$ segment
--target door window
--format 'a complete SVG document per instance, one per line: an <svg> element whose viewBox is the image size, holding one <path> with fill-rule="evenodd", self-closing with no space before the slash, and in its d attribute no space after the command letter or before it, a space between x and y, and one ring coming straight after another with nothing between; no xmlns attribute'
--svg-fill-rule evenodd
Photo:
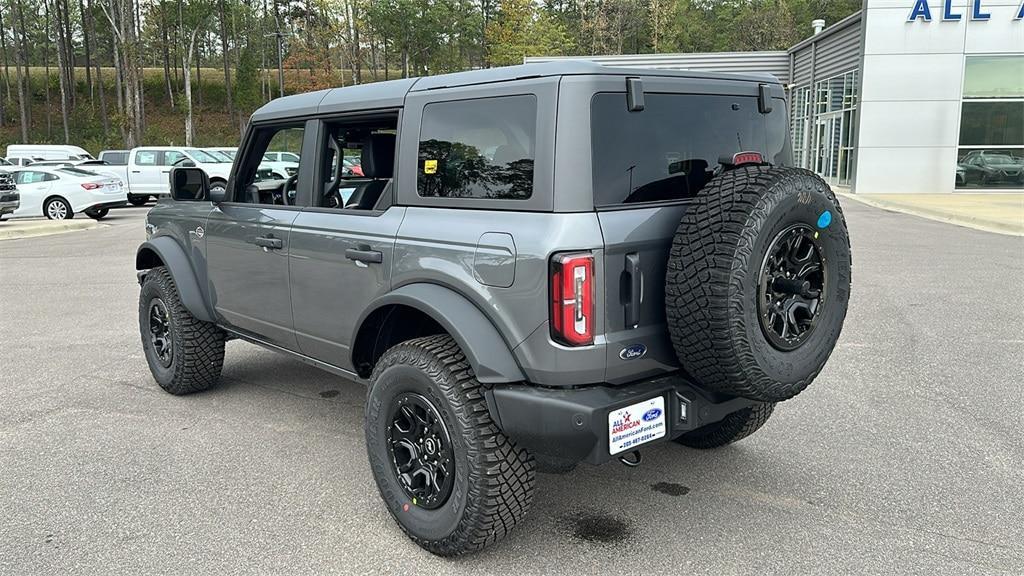
<svg viewBox="0 0 1024 576"><path fill-rule="evenodd" d="M287 166L285 175L265 164L269 150L289 150L300 153L303 141L304 130L302 125L287 125L283 126L260 128L255 131L247 149L240 158L242 163L239 167L233 191L233 201L253 204L276 205L295 205L297 196L297 176L300 168Z"/></svg>
<svg viewBox="0 0 1024 576"><path fill-rule="evenodd" d="M173 150L168 150L163 152L162 156L161 165L166 166L172 166L176 163L187 158L181 151Z"/></svg>
<svg viewBox="0 0 1024 576"><path fill-rule="evenodd" d="M348 120L343 123L330 123L326 125L323 156L324 185L314 197L314 206L348 210L374 210L386 203L394 174L395 154L397 142L397 115L384 115L373 118Z"/></svg>
<svg viewBox="0 0 1024 576"><path fill-rule="evenodd" d="M34 171L22 171L17 173L16 178L16 184L26 185L58 180L58 176L49 173Z"/></svg>
<svg viewBox="0 0 1024 576"><path fill-rule="evenodd" d="M141 166L157 166L157 158L158 154L157 151L145 150L136 151L135 158L135 164Z"/></svg>

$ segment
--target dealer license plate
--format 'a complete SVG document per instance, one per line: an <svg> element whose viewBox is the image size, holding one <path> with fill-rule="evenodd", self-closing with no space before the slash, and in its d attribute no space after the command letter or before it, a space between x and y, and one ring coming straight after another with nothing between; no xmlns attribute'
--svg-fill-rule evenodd
<svg viewBox="0 0 1024 576"><path fill-rule="evenodd" d="M608 418L609 432L609 453L613 455L634 448L639 445L664 437L667 432L665 405L664 397L659 396L629 406L611 411Z"/></svg>

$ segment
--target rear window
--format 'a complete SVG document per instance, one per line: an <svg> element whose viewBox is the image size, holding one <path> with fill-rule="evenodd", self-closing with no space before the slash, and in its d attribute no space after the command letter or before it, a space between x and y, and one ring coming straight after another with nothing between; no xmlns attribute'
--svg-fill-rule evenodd
<svg viewBox="0 0 1024 576"><path fill-rule="evenodd" d="M127 165L128 155L128 151L122 152L108 152L101 154L101 158L109 164L112 165Z"/></svg>
<svg viewBox="0 0 1024 576"><path fill-rule="evenodd" d="M433 103L424 106L419 145L417 185L419 195L425 197L470 198L526 200L532 196L536 137L537 102L533 95L515 96Z"/></svg>
<svg viewBox="0 0 1024 576"><path fill-rule="evenodd" d="M78 177L86 177L97 176L97 174L93 172L81 169L70 167L64 168L58 168L56 171L66 174Z"/></svg>
<svg viewBox="0 0 1024 576"><path fill-rule="evenodd" d="M784 101L774 98L772 112L764 115L758 112L756 97L646 93L644 111L628 112L625 93L599 93L592 100L592 119L593 186L596 206L677 200L693 197L721 169L720 158L730 158L739 151L760 151L767 160L779 165L790 164Z"/></svg>

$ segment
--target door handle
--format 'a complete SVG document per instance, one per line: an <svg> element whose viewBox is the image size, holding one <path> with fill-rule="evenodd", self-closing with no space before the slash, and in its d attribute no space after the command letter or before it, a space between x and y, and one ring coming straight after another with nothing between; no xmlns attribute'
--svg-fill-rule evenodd
<svg viewBox="0 0 1024 576"><path fill-rule="evenodd" d="M625 326L630 329L636 328L639 324L640 310L642 301L643 287L643 281L642 270L640 266L640 258L638 253L630 253L625 256L626 262L626 271L629 281L629 298L625 305Z"/></svg>
<svg viewBox="0 0 1024 576"><path fill-rule="evenodd" d="M255 245L268 249L281 249L283 246L283 239L275 238L271 235L256 237L254 241Z"/></svg>
<svg viewBox="0 0 1024 576"><path fill-rule="evenodd" d="M132 170L131 173L135 174L139 174L142 172L139 170Z"/></svg>
<svg viewBox="0 0 1024 576"><path fill-rule="evenodd" d="M370 263L382 263L383 257L383 252L371 250L369 246L359 246L358 249L346 249L345 254L346 258L357 262Z"/></svg>

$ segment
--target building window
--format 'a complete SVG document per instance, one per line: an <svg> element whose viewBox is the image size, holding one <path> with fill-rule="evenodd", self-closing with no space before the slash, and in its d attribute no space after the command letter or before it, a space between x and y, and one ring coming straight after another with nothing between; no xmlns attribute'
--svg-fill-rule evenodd
<svg viewBox="0 0 1024 576"><path fill-rule="evenodd" d="M813 145L806 167L810 168L831 183L848 187L852 178L852 168L854 156L854 132L856 128L856 111L858 100L858 71L853 70L824 79L816 83L814 108L816 112L813 119Z"/></svg>
<svg viewBox="0 0 1024 576"><path fill-rule="evenodd" d="M810 126L811 116L811 89L808 85L794 89L792 93L792 113L791 134L794 151L794 166L810 169L811 148L810 135L812 131Z"/></svg>
<svg viewBox="0 0 1024 576"><path fill-rule="evenodd" d="M1024 55L1008 56L966 56L955 186L959 189L1024 189Z"/></svg>

